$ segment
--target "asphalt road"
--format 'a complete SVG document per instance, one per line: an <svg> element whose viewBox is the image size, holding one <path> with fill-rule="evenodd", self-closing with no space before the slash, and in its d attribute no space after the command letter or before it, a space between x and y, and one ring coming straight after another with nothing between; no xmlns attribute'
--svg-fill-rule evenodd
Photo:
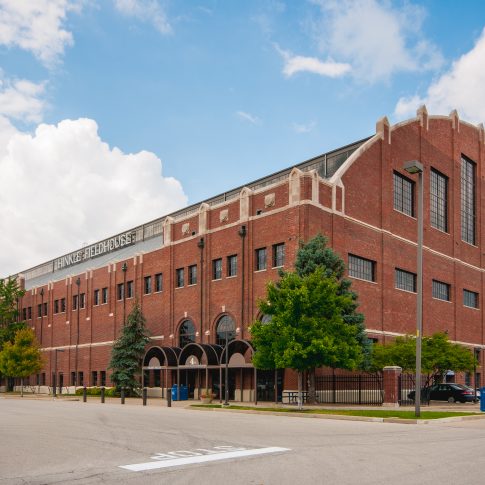
<svg viewBox="0 0 485 485"><path fill-rule="evenodd" d="M369 485L390 484L485 483L485 420L466 421L425 425L410 425L202 411L158 406L137 406L66 401L5 399L0 398L0 484L211 484L290 484ZM119 467L128 465L139 465L141 472Z"/></svg>

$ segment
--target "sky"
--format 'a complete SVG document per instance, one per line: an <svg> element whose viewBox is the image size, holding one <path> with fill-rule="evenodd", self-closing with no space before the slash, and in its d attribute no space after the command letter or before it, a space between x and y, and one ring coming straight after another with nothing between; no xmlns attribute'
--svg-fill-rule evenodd
<svg viewBox="0 0 485 485"><path fill-rule="evenodd" d="M393 123L415 116L417 107L425 103L430 114L448 114L456 108L461 118L474 123L485 122L485 2L478 0L457 1L445 0L409 1L363 0L0 0L0 276L13 274L112 235L375 133L375 122L384 115Z"/></svg>

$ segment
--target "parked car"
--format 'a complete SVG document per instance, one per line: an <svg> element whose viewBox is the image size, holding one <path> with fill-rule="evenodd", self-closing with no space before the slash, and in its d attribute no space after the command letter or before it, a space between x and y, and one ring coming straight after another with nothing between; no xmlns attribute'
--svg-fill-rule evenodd
<svg viewBox="0 0 485 485"><path fill-rule="evenodd" d="M459 384L452 383L446 384L438 384L428 387L423 388L421 392L421 399L426 401L430 400L447 401L451 403L456 402L473 402L475 399L475 392L472 388ZM414 401L415 397L415 391L411 391L407 396Z"/></svg>
<svg viewBox="0 0 485 485"><path fill-rule="evenodd" d="M476 388L476 400L479 401L480 399L481 393L480 388ZM475 395L475 390L474 388L470 386L465 386L468 387Z"/></svg>

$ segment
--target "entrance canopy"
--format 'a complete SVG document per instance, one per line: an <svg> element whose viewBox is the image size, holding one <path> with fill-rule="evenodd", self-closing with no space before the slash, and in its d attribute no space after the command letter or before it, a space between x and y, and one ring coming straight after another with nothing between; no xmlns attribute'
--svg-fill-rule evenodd
<svg viewBox="0 0 485 485"><path fill-rule="evenodd" d="M181 353L181 349L177 347L164 347L154 346L147 351L143 360L143 369L149 370L150 369L155 369L169 368L176 369L178 365L178 357Z"/></svg>

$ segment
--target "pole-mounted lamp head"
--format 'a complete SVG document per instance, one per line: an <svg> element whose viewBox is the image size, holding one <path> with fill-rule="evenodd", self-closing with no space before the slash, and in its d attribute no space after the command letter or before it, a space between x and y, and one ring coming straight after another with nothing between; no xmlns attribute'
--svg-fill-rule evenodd
<svg viewBox="0 0 485 485"><path fill-rule="evenodd" d="M123 264L121 268L123 272L126 272L127 270L127 266L126 262L124 263Z"/></svg>
<svg viewBox="0 0 485 485"><path fill-rule="evenodd" d="M405 163L403 167L405 171L406 171L411 174L422 173L424 169L423 170L423 165L419 162L415 160L413 160Z"/></svg>

